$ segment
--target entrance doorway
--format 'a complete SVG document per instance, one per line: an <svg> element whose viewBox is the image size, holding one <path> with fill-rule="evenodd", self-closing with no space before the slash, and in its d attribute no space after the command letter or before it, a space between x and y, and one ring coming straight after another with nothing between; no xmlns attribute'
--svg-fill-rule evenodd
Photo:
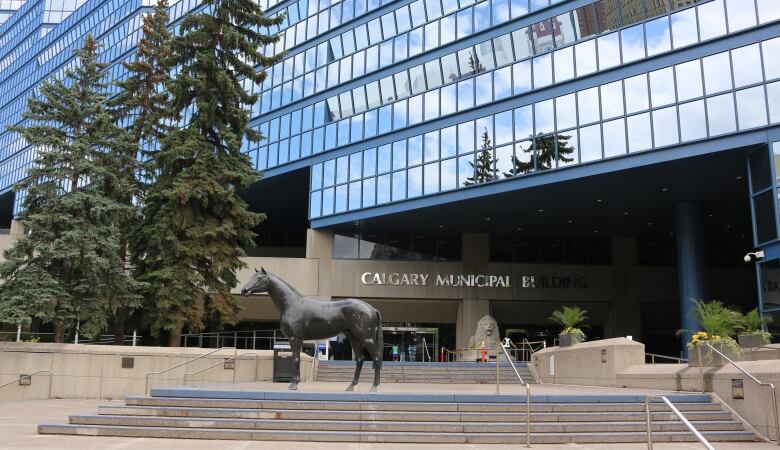
<svg viewBox="0 0 780 450"><path fill-rule="evenodd" d="M436 360L438 354L439 342L439 329L434 327L400 326L394 326L398 324L385 324L383 327L384 349L383 354L383 360L388 361L419 362L432 360Z"/></svg>

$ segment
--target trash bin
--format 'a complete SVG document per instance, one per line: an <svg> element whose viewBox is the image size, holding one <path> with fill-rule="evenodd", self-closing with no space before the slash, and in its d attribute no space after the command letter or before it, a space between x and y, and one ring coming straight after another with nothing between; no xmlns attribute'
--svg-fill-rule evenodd
<svg viewBox="0 0 780 450"><path fill-rule="evenodd" d="M287 343L274 343L273 362L273 382L288 382L292 381L294 370L293 356L290 345Z"/></svg>

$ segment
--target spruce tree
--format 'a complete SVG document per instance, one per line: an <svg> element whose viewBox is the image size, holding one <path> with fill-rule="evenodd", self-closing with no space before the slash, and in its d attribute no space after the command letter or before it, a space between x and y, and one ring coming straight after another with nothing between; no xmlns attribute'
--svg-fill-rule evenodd
<svg viewBox="0 0 780 450"><path fill-rule="evenodd" d="M515 156L513 158L514 174L510 173L504 173L504 176L508 178L513 176L532 172L535 170L548 170L555 167L555 161L566 163L574 161L573 157L567 156L573 154L576 149L569 144L570 135L559 134L557 135L537 136L535 140L535 146L530 146L523 151L531 157L526 160L522 160ZM556 150L556 136L557 138L557 153Z"/></svg>
<svg viewBox="0 0 780 450"><path fill-rule="evenodd" d="M470 161L469 163L474 171L474 175L467 178L464 184L466 186L493 181L497 178L495 173L494 166L495 161L491 151L492 143L486 127L482 136L482 149L476 159L476 164Z"/></svg>
<svg viewBox="0 0 780 450"><path fill-rule="evenodd" d="M182 22L180 35L173 43L174 62L180 69L170 84L173 100L173 112L178 115L186 110L191 113L186 124L163 139L160 151L154 155L155 179L148 188L143 213L143 222L136 239L137 254L143 255L142 279L150 283L155 306L152 312L152 332L168 331L170 346L178 346L183 327L195 331L203 329L205 319L227 325L235 322L240 303L230 292L237 282L236 273L243 265L244 248L254 245L252 229L265 217L249 210L236 191L258 180L260 175L251 165L249 157L240 151L243 140L259 141L259 133L248 128L249 112L258 96L246 93L241 83L242 79L249 79L260 85L267 75L262 69L278 62L280 57L266 57L257 49L277 41L279 37L263 35L257 30L282 23L284 17L266 18L254 0L205 0L206 12L186 17Z"/></svg>
<svg viewBox="0 0 780 450"><path fill-rule="evenodd" d="M66 332L80 322L80 332L88 337L97 335L106 328L108 315L107 300L114 297L134 298L137 285L127 271L120 253L119 233L116 218L130 215L129 207L116 201L115 194L128 189L127 181L116 172L118 160L122 161L126 136L115 124L107 106L107 87L104 81L106 65L98 62L99 44L90 34L76 53L76 67L67 70L63 80L52 79L40 84L40 96L30 97L24 117L29 125L10 128L20 133L35 150L36 156L26 179L16 186L17 192L26 192L18 219L30 232L19 239L5 254L5 261L0 264L0 322L29 323L32 316L53 324L55 342L64 342Z"/></svg>
<svg viewBox="0 0 780 450"><path fill-rule="evenodd" d="M143 17L142 34L134 60L123 64L130 76L126 80L115 82L120 91L111 103L116 115L117 121L127 128L129 146L127 156L133 157L126 162L135 164L139 152L145 160L152 157L160 141L171 132L174 118L170 96L167 89L172 69L172 36L167 27L169 19L167 0L159 0L153 12ZM132 184L132 188L121 198L122 202L129 205L143 201L145 184L135 176L151 179L153 167L148 163L125 168L119 172L124 174ZM121 345L125 330L125 323L134 310L142 306L139 301L118 298L110 304L113 315L115 343ZM120 250L123 257L128 259L128 268L132 270L137 267L137 262L129 258L132 253L129 248L130 236L140 224L140 213L123 218L121 225L122 236Z"/></svg>

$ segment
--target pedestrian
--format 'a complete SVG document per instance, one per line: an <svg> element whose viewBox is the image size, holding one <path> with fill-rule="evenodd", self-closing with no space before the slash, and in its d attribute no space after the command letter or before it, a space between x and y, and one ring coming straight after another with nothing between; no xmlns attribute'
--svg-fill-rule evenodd
<svg viewBox="0 0 780 450"><path fill-rule="evenodd" d="M417 348L417 339L416 334L412 334L410 342L407 348L408 361L412 362L416 362Z"/></svg>
<svg viewBox="0 0 780 450"><path fill-rule="evenodd" d="M392 360L395 361L399 361L400 359L399 348L397 344L393 344L392 347L391 354L392 352Z"/></svg>

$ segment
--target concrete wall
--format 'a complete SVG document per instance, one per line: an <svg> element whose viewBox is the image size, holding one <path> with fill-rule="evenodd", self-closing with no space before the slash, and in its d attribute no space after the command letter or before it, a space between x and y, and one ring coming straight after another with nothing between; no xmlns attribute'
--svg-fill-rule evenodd
<svg viewBox="0 0 780 450"><path fill-rule="evenodd" d="M534 353L532 361L541 380L547 383L570 384L594 386L616 386L617 374L629 367L644 363L644 344L625 338L614 338L577 344L569 347L549 347Z"/></svg>
<svg viewBox="0 0 780 450"><path fill-rule="evenodd" d="M144 394L147 372L161 371L207 353L214 349L110 346L90 345L55 344L3 343L0 347L0 385L19 378L20 374L30 374L39 370L52 370L51 396L55 398L96 398L111 399ZM272 351L239 350L237 354L250 353L237 360L235 373L237 381L272 381ZM182 386L184 374L195 372L234 356L234 350L223 350L162 375L151 375L149 387ZM16 383L0 389L0 401L9 401L48 398L50 374L41 374L33 377L32 386L20 386ZM224 369L220 364L197 376L188 378L188 384L220 382L233 382L233 370ZM301 366L301 378L308 381L312 373L313 358L303 355ZM135 366L131 369L122 368L122 357L133 357Z"/></svg>

